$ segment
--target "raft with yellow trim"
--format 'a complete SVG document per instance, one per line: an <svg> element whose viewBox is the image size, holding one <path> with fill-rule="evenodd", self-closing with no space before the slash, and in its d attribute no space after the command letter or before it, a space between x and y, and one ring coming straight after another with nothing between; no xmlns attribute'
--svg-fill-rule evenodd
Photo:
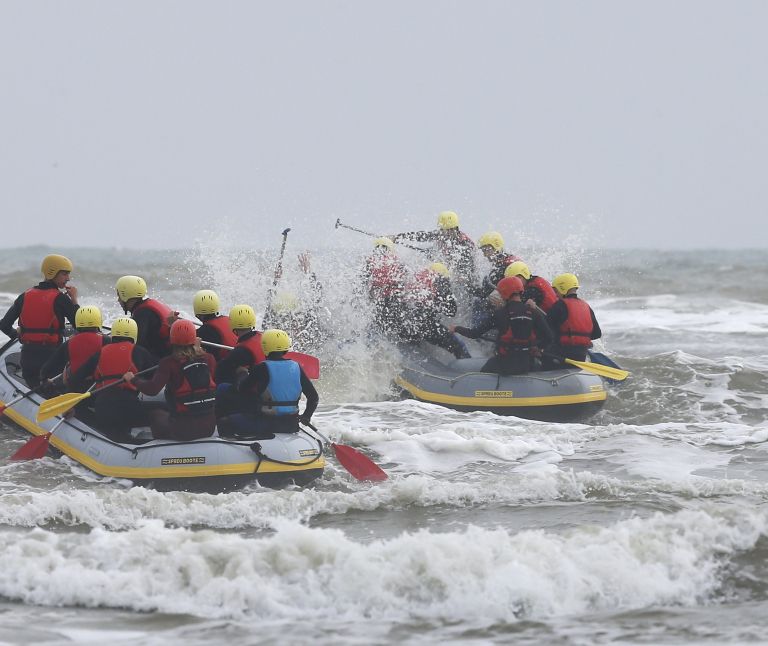
<svg viewBox="0 0 768 646"><path fill-rule="evenodd" d="M505 376L480 371L487 358L458 359L445 363L431 356L414 356L401 370L395 382L406 393L416 399L461 411L484 411L542 421L571 422L584 420L599 411L606 401L607 393L600 377L581 370L568 368Z"/></svg>
<svg viewBox="0 0 768 646"><path fill-rule="evenodd" d="M99 475L131 480L135 483L160 489L185 489L220 491L255 482L271 487L294 483L303 485L321 476L325 466L323 441L305 432L275 434L271 439L237 440L215 436L187 442L155 440L139 444L130 444L114 442L80 419L74 417L61 423L49 441L52 447ZM23 394L28 396L4 412L3 416L34 435L41 435L49 431L61 418L56 418L40 423L34 422L38 407L44 399L30 390L20 376L20 347L16 341L0 348L0 403L8 402Z"/></svg>

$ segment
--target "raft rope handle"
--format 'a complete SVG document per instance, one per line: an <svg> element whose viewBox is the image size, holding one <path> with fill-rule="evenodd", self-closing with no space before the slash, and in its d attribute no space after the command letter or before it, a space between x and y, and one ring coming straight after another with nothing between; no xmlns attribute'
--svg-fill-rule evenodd
<svg viewBox="0 0 768 646"><path fill-rule="evenodd" d="M464 373L454 378L450 378L418 370L410 369L410 371L419 375L433 378L439 380L449 382L452 389L457 382L465 377L476 375L490 375L498 373L492 373L476 371ZM547 377L537 376L531 373L526 373L523 375L507 375L507 377L524 377L543 381L556 383L560 380L579 373L575 371L556 377Z"/></svg>

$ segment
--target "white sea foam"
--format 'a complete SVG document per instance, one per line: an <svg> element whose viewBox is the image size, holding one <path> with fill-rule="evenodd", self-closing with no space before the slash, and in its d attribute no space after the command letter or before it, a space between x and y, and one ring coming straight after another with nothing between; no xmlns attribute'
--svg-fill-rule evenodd
<svg viewBox="0 0 768 646"><path fill-rule="evenodd" d="M245 538L237 535L167 528L157 521L146 521L139 528L122 532L56 533L38 529L24 535L9 531L0 531L0 595L35 604L101 606L191 614L207 617L291 618L304 620L322 616L401 619L417 617L461 619L487 617L502 621L613 609L634 609L656 604L693 604L708 598L718 587L721 562L753 546L766 529L766 514L734 507L727 511L691 511L626 520L605 528L585 526L564 535L539 530L516 533L471 527L461 532L419 532L363 544L350 540L341 531L309 528L289 522L280 523L276 533L266 538Z"/></svg>

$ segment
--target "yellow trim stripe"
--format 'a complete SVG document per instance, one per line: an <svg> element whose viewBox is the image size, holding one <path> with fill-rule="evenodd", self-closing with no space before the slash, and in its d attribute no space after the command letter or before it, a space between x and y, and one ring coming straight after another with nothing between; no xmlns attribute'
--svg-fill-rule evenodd
<svg viewBox="0 0 768 646"><path fill-rule="evenodd" d="M516 397L510 398L488 397L474 397L450 395L426 391L421 389L399 376L394 381L417 398L428 402L466 406L484 406L496 408L507 408L541 406L551 406L586 403L607 400L607 391L583 393L583 394L534 397Z"/></svg>
<svg viewBox="0 0 768 646"><path fill-rule="evenodd" d="M242 463L206 466L198 465L172 465L161 467L131 467L107 465L76 449L53 434L50 441L58 450L100 475L131 479L161 479L206 476L226 476L254 474L254 463ZM260 464L258 474L266 474L311 471L325 468L325 457L321 455L310 464L288 465L277 464L265 460ZM3 414L34 435L44 435L46 430L12 409L7 409Z"/></svg>

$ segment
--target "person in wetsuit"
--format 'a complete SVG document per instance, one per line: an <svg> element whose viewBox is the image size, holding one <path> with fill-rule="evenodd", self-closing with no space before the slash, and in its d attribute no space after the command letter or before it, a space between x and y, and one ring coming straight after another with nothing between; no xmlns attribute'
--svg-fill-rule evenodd
<svg viewBox="0 0 768 646"><path fill-rule="evenodd" d="M131 428L149 425L149 410L157 406L152 404L145 405L139 400L138 391L134 385L124 380L126 373L136 374L157 364L156 360L147 349L136 344L138 333L136 321L127 317L120 317L113 322L111 333L111 342L91 357L73 374L70 386L72 391L82 391L86 389L86 383L96 383L97 388L115 385L93 395L95 414L99 432L116 442L132 443Z"/></svg>
<svg viewBox="0 0 768 646"><path fill-rule="evenodd" d="M19 338L21 343L21 355L20 360L23 378L32 389L40 384L40 372L42 367L54 354L64 339L65 319L74 325L76 312L78 308L77 299L78 292L75 286L67 284L73 269L72 262L64 256L56 254L46 255L41 264L41 270L44 280L18 296L0 322L0 330L11 339ZM19 325L18 332L13 326L18 319Z"/></svg>
<svg viewBox="0 0 768 646"><path fill-rule="evenodd" d="M505 271L504 277L515 276L521 279L525 288L523 294L522 300L531 306L536 305L545 315L558 302L559 298L556 292L547 280L539 276L532 275L527 264L521 261L517 261L510 264Z"/></svg>
<svg viewBox="0 0 768 646"><path fill-rule="evenodd" d="M237 386L244 407L231 417L223 427L239 435L267 435L273 433L294 433L299 430L298 423L308 424L319 403L318 393L298 363L285 357L285 353L291 349L291 339L285 331L271 328L263 333L262 344L266 360L251 367L247 375L242 377ZM298 404L303 393L307 400L304 412L300 414Z"/></svg>
<svg viewBox="0 0 768 646"><path fill-rule="evenodd" d="M194 295L193 302L194 315L203 323L197 330L197 337L204 341L232 347L237 344L237 337L232 330L229 317L220 313L220 301L218 296L214 291L205 289L199 291ZM206 346L206 351L213 355L217 362L229 356L230 350Z"/></svg>
<svg viewBox="0 0 768 646"><path fill-rule="evenodd" d="M216 428L216 419L214 412L216 385L213 378L216 362L213 356L200 348L194 324L186 320L176 320L170 330L171 355L160 360L157 369L150 378L139 378L129 371L123 377L124 381L134 386L139 392L152 396L156 395L164 388L168 408L150 410L149 419L153 438L186 441L212 436Z"/></svg>
<svg viewBox="0 0 768 646"><path fill-rule="evenodd" d="M127 275L118 279L115 287L119 303L126 314L130 313L131 317L136 321L138 328L138 336L137 345L144 347L157 358L169 355L171 351L169 337L171 324L178 317L178 313L156 299L147 298L147 285L143 278L137 276Z"/></svg>
<svg viewBox="0 0 768 646"><path fill-rule="evenodd" d="M503 375L524 374L535 368L534 361L541 351L552 343L552 333L543 315L536 309L532 309L521 300L524 288L521 280L516 277L507 277L498 282L497 291L506 304L495 312L492 318L478 327L468 328L458 326L452 327L452 331L470 338L478 338L492 329L497 330L494 355L482 366L481 371L497 373Z"/></svg>
<svg viewBox="0 0 768 646"><path fill-rule="evenodd" d="M563 357L583 362L587 357L588 350L592 345L592 340L598 339L602 336L602 332L592 309L587 302L580 299L577 294L579 286L578 278L573 273L565 273L557 276L552 282L554 288L562 298L548 311L547 318L550 326L555 333L555 344L553 348L553 352Z"/></svg>

